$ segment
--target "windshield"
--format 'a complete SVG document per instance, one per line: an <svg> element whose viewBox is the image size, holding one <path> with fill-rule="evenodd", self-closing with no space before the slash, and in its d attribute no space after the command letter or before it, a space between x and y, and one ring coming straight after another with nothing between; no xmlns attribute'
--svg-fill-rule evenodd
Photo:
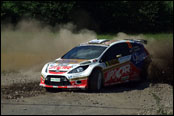
<svg viewBox="0 0 174 116"><path fill-rule="evenodd" d="M99 57L101 54L107 47L101 46L80 46L76 47L72 49L61 58L63 59L93 59Z"/></svg>

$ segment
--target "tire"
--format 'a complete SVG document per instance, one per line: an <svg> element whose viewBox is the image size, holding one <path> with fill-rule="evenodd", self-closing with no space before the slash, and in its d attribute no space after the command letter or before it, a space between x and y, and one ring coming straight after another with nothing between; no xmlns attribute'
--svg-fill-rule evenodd
<svg viewBox="0 0 174 116"><path fill-rule="evenodd" d="M143 82L147 80L147 78L148 72L147 74L147 69L143 69L140 75L141 77L140 78L140 82Z"/></svg>
<svg viewBox="0 0 174 116"><path fill-rule="evenodd" d="M89 75L88 86L88 90L91 91L99 92L101 89L103 85L103 76L102 71L98 69L94 69L90 76Z"/></svg>

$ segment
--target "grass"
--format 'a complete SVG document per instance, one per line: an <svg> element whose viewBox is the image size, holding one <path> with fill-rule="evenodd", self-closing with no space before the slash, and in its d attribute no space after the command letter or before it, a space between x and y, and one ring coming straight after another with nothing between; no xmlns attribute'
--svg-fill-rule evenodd
<svg viewBox="0 0 174 116"><path fill-rule="evenodd" d="M117 36L115 35L110 34L106 34L104 35L97 35L97 38L100 39L113 39L113 37Z"/></svg>
<svg viewBox="0 0 174 116"><path fill-rule="evenodd" d="M148 39L149 38L151 38L160 39L158 40L163 39L173 39L173 33L160 33L158 34L144 34L144 36Z"/></svg>

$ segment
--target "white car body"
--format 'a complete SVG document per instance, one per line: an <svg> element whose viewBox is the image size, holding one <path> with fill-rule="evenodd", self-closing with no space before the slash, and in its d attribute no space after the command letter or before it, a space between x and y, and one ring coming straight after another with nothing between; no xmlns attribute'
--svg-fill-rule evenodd
<svg viewBox="0 0 174 116"><path fill-rule="evenodd" d="M127 40L113 41L114 42L103 39L101 40L93 40L87 43L83 43L79 46L105 46L106 48L101 54L99 57L92 59L63 59L59 58L52 62L45 64L41 72L41 79L40 86L42 86L48 88L83 88L87 89L89 85L88 79L92 73L96 68L101 70L102 72L103 77L104 85L110 85L123 82L123 81L126 82L131 79L136 79L139 75L140 70L135 68L131 62L130 61L132 57L132 54L117 58L118 63L111 65L107 65L108 62L102 62L100 61L102 57L109 48L114 45L121 43L125 43L129 45L130 45L131 41ZM141 61L147 58L148 55L144 55L141 59ZM77 67L78 69L78 72L74 73L70 73L70 72L75 70ZM47 77L49 77L49 84L45 84ZM82 66L82 67L89 66L84 70L82 70L83 68L78 68ZM139 60L135 59L137 63L137 61ZM64 78L64 80L63 80L60 78ZM111 80L116 80L112 82ZM60 81L66 81L64 82L60 83L62 82ZM117 80L120 79L120 78L123 80ZM59 86L58 82L59 83L61 84ZM56 78L58 77L61 79Z"/></svg>

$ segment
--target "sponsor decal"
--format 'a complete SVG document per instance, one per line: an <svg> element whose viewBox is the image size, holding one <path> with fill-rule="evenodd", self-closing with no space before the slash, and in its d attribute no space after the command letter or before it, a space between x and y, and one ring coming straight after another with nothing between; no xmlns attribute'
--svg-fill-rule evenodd
<svg viewBox="0 0 174 116"><path fill-rule="evenodd" d="M131 80L135 80L139 79L140 76L139 75L141 70L138 69L133 63L129 62L129 65L127 62L126 64L124 63L125 64L115 66L104 71L104 84L105 86L110 85L111 85L124 82Z"/></svg>
<svg viewBox="0 0 174 116"><path fill-rule="evenodd" d="M121 77L125 76L129 76L130 71L131 73L131 68L130 64L127 64L120 67L117 67L114 69L108 71L104 73L105 78L105 82L115 81L119 81L121 78Z"/></svg>
<svg viewBox="0 0 174 116"><path fill-rule="evenodd" d="M54 72L55 71L49 71L49 73L54 74L63 74L67 71L61 72L56 72L58 71Z"/></svg>
<svg viewBox="0 0 174 116"><path fill-rule="evenodd" d="M70 66L53 66L48 68L50 69L48 70L55 70L68 69L73 68Z"/></svg>

